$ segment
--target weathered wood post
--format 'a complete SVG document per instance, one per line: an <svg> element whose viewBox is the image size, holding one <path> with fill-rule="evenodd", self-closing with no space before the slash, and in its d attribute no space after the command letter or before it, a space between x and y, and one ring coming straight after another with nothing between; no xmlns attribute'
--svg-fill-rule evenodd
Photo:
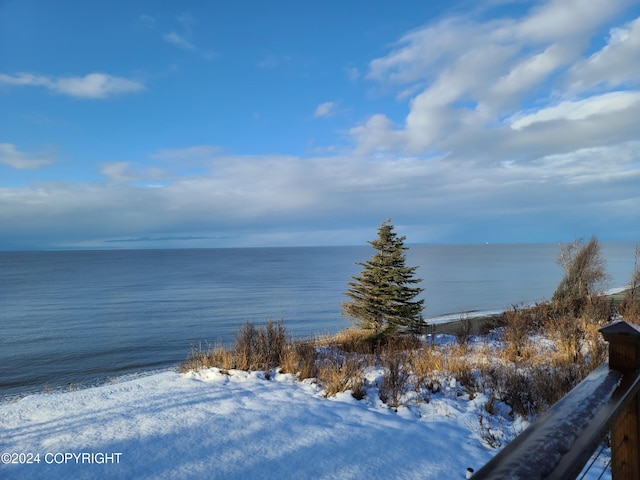
<svg viewBox="0 0 640 480"><path fill-rule="evenodd" d="M640 394L636 394L634 398L624 406L611 425L612 475L612 480L640 479ZM640 369L640 327L621 321L609 325L599 330L609 345L609 368L625 372L634 371Z"/></svg>

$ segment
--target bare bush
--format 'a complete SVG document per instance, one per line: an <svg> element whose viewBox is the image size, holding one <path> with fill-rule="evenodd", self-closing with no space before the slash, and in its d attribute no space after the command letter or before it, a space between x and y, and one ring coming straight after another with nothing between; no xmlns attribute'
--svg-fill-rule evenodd
<svg viewBox="0 0 640 480"><path fill-rule="evenodd" d="M286 349L288 342L286 331L282 321L276 322L268 321L264 328L258 330L258 363L261 363L261 369L268 369L280 365L281 361Z"/></svg>
<svg viewBox="0 0 640 480"><path fill-rule="evenodd" d="M364 384L364 367L360 358L356 355L342 355L334 351L327 351L322 353L319 362L318 375L317 377L324 389L324 396L327 397L333 396L340 392L351 390L352 394L355 398L363 398L365 393Z"/></svg>
<svg viewBox="0 0 640 480"><path fill-rule="evenodd" d="M471 336L472 326L472 322L467 313L461 315L459 325L456 331L456 339L459 345L466 347L468 346Z"/></svg>
<svg viewBox="0 0 640 480"><path fill-rule="evenodd" d="M196 371L205 368L217 367L223 370L234 368L234 361L232 353L219 344L212 349L203 349L201 344L196 347L191 345L191 351L186 360L178 366L178 371L184 373L190 371Z"/></svg>
<svg viewBox="0 0 640 480"><path fill-rule="evenodd" d="M374 353L374 345L369 337L368 332L358 329L352 328L348 328L333 335L321 337L317 341L318 346L328 346L335 347L345 352L362 354L365 355Z"/></svg>
<svg viewBox="0 0 640 480"><path fill-rule="evenodd" d="M478 435L487 446L495 449L501 447L505 441L505 437L503 433L504 429L504 422L501 416L494 417L494 413L479 408L476 414L476 422L469 421L468 424L469 428Z"/></svg>
<svg viewBox="0 0 640 480"><path fill-rule="evenodd" d="M289 373L296 374L300 380L311 378L315 378L318 376L317 353L316 347L312 342L304 341L299 341L289 345L282 358L281 368L283 373Z"/></svg>
<svg viewBox="0 0 640 480"><path fill-rule="evenodd" d="M372 345L363 333L352 329L333 336L319 339L291 342L282 323L268 323L262 328L247 323L236 333L234 346L228 350L219 345L212 349L194 348L179 370L186 371L214 366L223 369L264 369L268 376L274 367L280 366L282 372L296 374L299 379L316 378L326 397L349 390L356 399L364 398L367 392L364 374L366 366L383 368L378 395L390 407L396 409L407 401L412 388L416 402L429 402L432 395L440 391L444 382L451 382L456 395L467 393L472 400L479 391L488 394L485 411L492 414L500 400L510 406L513 414L530 419L541 413L563 396L607 357L607 346L599 332L601 314L607 303L592 301L593 315L588 303L579 318L571 313L563 314L551 304L544 303L531 308L515 307L504 314L503 344L464 342L425 345L414 335L396 335ZM490 425L483 416L477 427L487 443L493 443ZM552 342L535 343L530 340L533 331L546 335Z"/></svg>
<svg viewBox="0 0 640 480"><path fill-rule="evenodd" d="M619 312L626 321L637 324L640 323L640 246L636 246L634 258L634 266L630 281L629 288L626 292L623 300L619 308Z"/></svg>
<svg viewBox="0 0 640 480"><path fill-rule="evenodd" d="M234 345L230 350L218 344L212 349L203 350L201 345L197 348L192 347L192 351L184 362L177 369L183 372L205 368L217 367L223 369L260 370L268 371L282 362L290 342L282 322L269 322L263 327L256 327L247 321L234 336L235 340Z"/></svg>
<svg viewBox="0 0 640 480"><path fill-rule="evenodd" d="M631 276L630 287L628 291L628 296L631 300L636 302L640 302L640 246L636 246L634 258L634 266L633 271Z"/></svg>
<svg viewBox="0 0 640 480"><path fill-rule="evenodd" d="M440 389L440 379L443 368L443 356L439 350L432 345L410 352L407 360L413 373L413 386L418 397L428 402L432 393L437 393Z"/></svg>
<svg viewBox="0 0 640 480"><path fill-rule="evenodd" d="M530 317L528 309L523 309L515 305L509 310L505 311L504 318L505 322L503 338L507 344L510 355L514 360L519 357L522 357L530 341Z"/></svg>
<svg viewBox="0 0 640 480"><path fill-rule="evenodd" d="M243 370L268 370L280 364L284 355L288 341L286 331L282 322L274 322L270 321L263 327L256 327L250 323L245 323L235 335L235 342L233 350L235 362L235 368Z"/></svg>
<svg viewBox="0 0 640 480"><path fill-rule="evenodd" d="M606 272L606 263L601 251L600 243L594 235L586 244L581 240L577 240L568 244L562 244L557 262L564 269L564 276L554 292L552 299L555 305L565 313L579 316L585 304L591 296L603 295L605 285L609 278Z"/></svg>
<svg viewBox="0 0 640 480"><path fill-rule="evenodd" d="M409 374L405 367L406 353L397 351L380 356L381 362L384 369L384 374L383 374L379 390L380 399L389 406L396 409L401 405L402 397L409 391Z"/></svg>
<svg viewBox="0 0 640 480"><path fill-rule="evenodd" d="M207 354L208 360L208 364L205 368L216 367L226 370L234 368L234 360L233 353L220 344L218 344Z"/></svg>
<svg viewBox="0 0 640 480"><path fill-rule="evenodd" d="M482 371L482 382L485 388L491 392L490 396L498 399L510 406L514 414L529 419L533 418L545 411L585 378L591 370L598 365L582 362L576 362L560 354L548 358L546 363L538 361L523 366L509 365L497 365Z"/></svg>
<svg viewBox="0 0 640 480"><path fill-rule="evenodd" d="M187 359L178 366L178 372L185 373L191 371L196 371L205 368L206 358L206 353L200 347L196 347L193 345L191 345L191 351L187 357Z"/></svg>
<svg viewBox="0 0 640 480"><path fill-rule="evenodd" d="M403 334L387 338L383 341L377 344L374 350L379 356L388 355L396 353L404 353L415 350L421 347L421 343L419 337L411 334Z"/></svg>
<svg viewBox="0 0 640 480"><path fill-rule="evenodd" d="M602 326L603 326L610 322L613 318L615 309L612 300L608 299L603 295L595 295L588 298L583 307L582 314L583 319L587 322Z"/></svg>
<svg viewBox="0 0 640 480"><path fill-rule="evenodd" d="M571 312L563 315L556 315L550 319L547 325L547 336L554 340L559 352L566 357L576 360L579 358L585 336L582 319L575 317Z"/></svg>
<svg viewBox="0 0 640 480"><path fill-rule="evenodd" d="M585 362L594 368L608 360L608 345L600 332L600 325L592 323L587 323L585 326L585 334L583 344L583 354Z"/></svg>
<svg viewBox="0 0 640 480"><path fill-rule="evenodd" d="M257 359L256 356L258 348L258 331L254 325L248 322L243 324L239 331L235 333L234 356L235 362L235 368L242 370L251 370L256 368Z"/></svg>
<svg viewBox="0 0 640 480"><path fill-rule="evenodd" d="M631 301L625 298L621 304L618 308L619 313L625 321L636 324L640 324L640 302L636 301Z"/></svg>

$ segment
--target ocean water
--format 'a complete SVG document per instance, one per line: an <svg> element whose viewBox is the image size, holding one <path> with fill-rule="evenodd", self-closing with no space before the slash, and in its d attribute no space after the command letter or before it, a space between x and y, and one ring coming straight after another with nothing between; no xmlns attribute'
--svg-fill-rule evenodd
<svg viewBox="0 0 640 480"><path fill-rule="evenodd" d="M55 389L101 382L116 376L173 367L186 358L192 347L232 343L234 331L246 321L260 324L270 320L283 320L288 331L296 338L335 332L351 325L339 314L349 279L362 269L355 263L365 261L374 253L370 246L342 247L162 250L23 252L0 252L0 398L51 388ZM522 302L531 303L551 296L563 273L555 261L559 249L557 244L463 245L409 246L406 265L417 266L426 305L423 317L436 321L469 312L499 311ZM632 273L635 243L603 243L603 251L611 278L610 287L626 286Z"/></svg>

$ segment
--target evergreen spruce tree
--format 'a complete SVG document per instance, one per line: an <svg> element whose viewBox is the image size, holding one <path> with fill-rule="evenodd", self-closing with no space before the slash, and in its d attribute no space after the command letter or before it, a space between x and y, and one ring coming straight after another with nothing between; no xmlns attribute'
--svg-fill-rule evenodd
<svg viewBox="0 0 640 480"><path fill-rule="evenodd" d="M360 328L371 331L373 338L382 338L399 330L413 329L420 324L424 300L414 300L424 289L411 286L422 281L413 277L417 267L405 267L405 236L398 237L390 220L386 220L378 229L378 239L368 242L377 252L366 263L357 263L363 267L360 277L352 277L353 281L347 283L350 288L346 294L351 300L342 303L342 315Z"/></svg>

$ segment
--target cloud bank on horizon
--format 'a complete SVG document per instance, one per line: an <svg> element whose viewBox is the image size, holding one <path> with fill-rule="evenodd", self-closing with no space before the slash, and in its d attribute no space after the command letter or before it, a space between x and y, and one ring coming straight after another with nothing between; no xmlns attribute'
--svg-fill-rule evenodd
<svg viewBox="0 0 640 480"><path fill-rule="evenodd" d="M594 234L603 240L640 241L640 3L636 0L577 0L460 2L452 6L391 7L381 2L327 2L314 6L291 4L273 7L247 1L255 15L247 18L245 3L231 6L188 4L178 6L144 2L83 6L11 0L0 5L0 102L0 249L263 246L360 244L373 237L380 222L389 216L409 243L554 242Z"/></svg>

